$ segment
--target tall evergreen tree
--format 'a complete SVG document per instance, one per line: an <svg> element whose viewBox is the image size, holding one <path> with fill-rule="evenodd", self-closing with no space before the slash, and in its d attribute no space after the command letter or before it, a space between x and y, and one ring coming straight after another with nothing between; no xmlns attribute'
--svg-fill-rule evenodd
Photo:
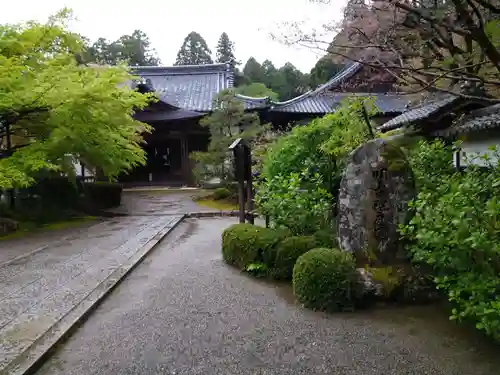
<svg viewBox="0 0 500 375"><path fill-rule="evenodd" d="M311 87L315 87L326 82L343 69L343 65L336 63L330 55L326 55L319 60L311 70L309 80Z"/></svg>
<svg viewBox="0 0 500 375"><path fill-rule="evenodd" d="M265 76L264 71L261 65L254 57L250 57L247 61L243 69L243 74L247 77L250 82L254 83L256 82L265 83Z"/></svg>
<svg viewBox="0 0 500 375"><path fill-rule="evenodd" d="M208 46L205 40L199 33L192 31L188 35L185 39L177 55L175 65L190 65L209 64L213 63L211 56L211 51Z"/></svg>
<svg viewBox="0 0 500 375"><path fill-rule="evenodd" d="M216 49L216 62L221 63L229 63L234 67L240 64L236 59L234 53L234 44L229 38L226 32L223 32L220 37Z"/></svg>
<svg viewBox="0 0 500 375"><path fill-rule="evenodd" d="M116 65L121 62L125 62L130 65L139 66L137 65L148 66L158 65L160 61L156 55L155 50L151 48L151 44L147 35L142 30L136 30L130 35L123 35L118 40L111 42L104 38L100 38L91 45L86 40L87 48L83 58L87 62L92 62L100 64Z"/></svg>

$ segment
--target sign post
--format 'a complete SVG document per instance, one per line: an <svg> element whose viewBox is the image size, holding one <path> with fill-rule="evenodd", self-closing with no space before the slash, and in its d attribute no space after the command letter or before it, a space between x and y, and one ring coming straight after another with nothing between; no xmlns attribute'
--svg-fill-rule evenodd
<svg viewBox="0 0 500 375"><path fill-rule="evenodd" d="M240 223L244 223L246 218L248 218L249 223L254 224L253 209L253 197L252 174L251 166L252 164L250 148L242 138L237 138L228 148L233 152L234 158L234 174L238 183L238 190L239 212ZM245 206L247 206L248 214L245 211ZM245 181L246 183L246 190L245 187Z"/></svg>

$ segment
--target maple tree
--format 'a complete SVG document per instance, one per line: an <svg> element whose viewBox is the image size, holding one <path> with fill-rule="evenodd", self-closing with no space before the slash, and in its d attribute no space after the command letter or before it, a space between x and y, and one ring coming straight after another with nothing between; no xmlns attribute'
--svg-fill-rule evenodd
<svg viewBox="0 0 500 375"><path fill-rule="evenodd" d="M133 78L128 72L126 66L120 65L112 67L90 66L76 62L85 47L82 38L67 30L67 22L72 15L68 10L64 10L43 23L31 21L23 24L0 26L0 187L7 188L27 186L33 183L38 172L50 170L67 175L75 174L73 161L81 161L89 168L99 168L105 176L112 179L121 173L145 162L145 154L141 146L142 134L150 130L149 126L132 118L134 111L145 107L154 98L149 94L143 94L130 88L128 84Z"/></svg>

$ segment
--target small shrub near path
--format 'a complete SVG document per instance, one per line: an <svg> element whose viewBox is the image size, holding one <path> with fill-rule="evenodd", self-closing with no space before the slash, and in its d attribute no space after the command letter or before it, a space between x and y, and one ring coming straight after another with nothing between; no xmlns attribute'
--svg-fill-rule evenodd
<svg viewBox="0 0 500 375"><path fill-rule="evenodd" d="M299 257L308 251L316 247L316 242L314 237L308 236L292 236L285 239L277 244L275 258L272 264L266 264L270 269L270 274L273 278L283 280L292 280L293 269L296 262Z"/></svg>
<svg viewBox="0 0 500 375"><path fill-rule="evenodd" d="M242 270L251 264L263 263L263 259L268 258L265 254L272 252L274 248L282 238L282 234L278 231L249 224L235 224L223 231L222 240L222 255L225 262Z"/></svg>
<svg viewBox="0 0 500 375"><path fill-rule="evenodd" d="M226 199L232 196L233 195L231 191L228 188L222 187L214 190L213 195L213 199L217 201L220 200Z"/></svg>
<svg viewBox="0 0 500 375"><path fill-rule="evenodd" d="M357 282L357 276L355 268L355 262L351 254L336 249L318 248L309 251L298 258L293 270L293 288L296 299L306 307L317 310L332 311L338 311L351 310L354 305L354 298Z"/></svg>

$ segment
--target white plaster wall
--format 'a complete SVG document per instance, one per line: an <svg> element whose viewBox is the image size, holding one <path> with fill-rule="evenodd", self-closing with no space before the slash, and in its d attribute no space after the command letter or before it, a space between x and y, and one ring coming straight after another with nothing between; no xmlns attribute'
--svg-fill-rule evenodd
<svg viewBox="0 0 500 375"><path fill-rule="evenodd" d="M82 174L81 163L78 161L74 162L73 163L75 169L76 175L77 176L82 176ZM86 168L85 169L85 177L94 176L94 173Z"/></svg>
<svg viewBox="0 0 500 375"><path fill-rule="evenodd" d="M465 166L471 164L486 166L489 164L498 162L498 155L493 151L489 150L489 146L497 146L498 152L500 152L500 134L490 134L489 137L483 136L479 137L470 137L462 142L460 154L460 166ZM476 155L483 155L488 154L490 158L490 163L478 158L474 158ZM456 167L457 155L455 155L453 162ZM471 158L475 159L471 162L466 159Z"/></svg>

